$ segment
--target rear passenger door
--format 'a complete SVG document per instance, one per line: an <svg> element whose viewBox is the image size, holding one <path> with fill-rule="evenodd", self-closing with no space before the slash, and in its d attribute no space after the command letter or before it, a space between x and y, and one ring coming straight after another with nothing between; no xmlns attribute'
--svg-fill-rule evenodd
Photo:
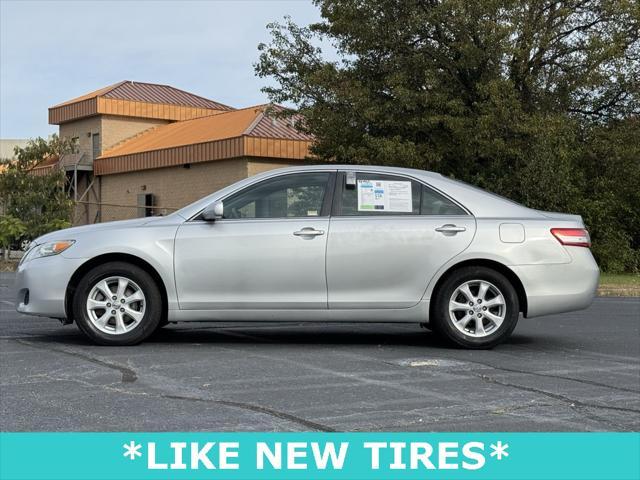
<svg viewBox="0 0 640 480"><path fill-rule="evenodd" d="M329 309L406 308L416 305L421 299L429 281L441 266L469 246L475 231L475 219L451 199L414 179L398 175L379 174L370 172L340 172L337 181L329 232L326 263Z"/></svg>

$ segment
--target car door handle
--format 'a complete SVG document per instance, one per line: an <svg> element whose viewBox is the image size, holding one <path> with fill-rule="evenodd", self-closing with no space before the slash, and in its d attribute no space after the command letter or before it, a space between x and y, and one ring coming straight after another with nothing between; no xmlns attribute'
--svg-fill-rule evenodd
<svg viewBox="0 0 640 480"><path fill-rule="evenodd" d="M457 234L457 233L466 231L466 229L467 228L458 226L451 224L447 224L442 226L435 229L438 232L446 234Z"/></svg>
<svg viewBox="0 0 640 480"><path fill-rule="evenodd" d="M315 236L324 235L325 232L322 230L317 230L311 227L305 227L298 231L293 232L293 235L298 236Z"/></svg>

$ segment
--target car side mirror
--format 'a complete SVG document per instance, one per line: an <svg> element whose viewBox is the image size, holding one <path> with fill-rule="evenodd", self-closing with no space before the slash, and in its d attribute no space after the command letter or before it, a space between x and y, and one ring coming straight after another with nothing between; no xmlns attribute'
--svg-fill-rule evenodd
<svg viewBox="0 0 640 480"><path fill-rule="evenodd" d="M208 205L203 211L201 215L203 220L212 222L223 217L224 210L222 201L217 201L212 204Z"/></svg>

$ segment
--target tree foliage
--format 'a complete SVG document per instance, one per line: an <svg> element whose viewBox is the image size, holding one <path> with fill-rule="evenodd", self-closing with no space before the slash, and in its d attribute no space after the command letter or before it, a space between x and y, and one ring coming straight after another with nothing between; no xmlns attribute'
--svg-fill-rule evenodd
<svg viewBox="0 0 640 480"><path fill-rule="evenodd" d="M20 220L10 215L0 215L0 248L2 248L4 252L4 259L9 261L9 255L12 243L23 235L26 230L24 223Z"/></svg>
<svg viewBox="0 0 640 480"><path fill-rule="evenodd" d="M255 72L273 81L264 90L273 102L294 104L304 119L298 127L316 136L313 153L322 159L357 164L385 164L433 170L477 184L537 209L572 211L583 215L594 236L594 250L602 266L609 270L638 269L640 234L637 218L637 189L617 185L638 177L640 132L640 4L632 0L476 0L315 0L324 20L308 26L298 26L289 19L269 25L271 42L259 45L260 55ZM325 45L335 52L330 59L322 52ZM631 212L632 222L624 222L624 213Z"/></svg>
<svg viewBox="0 0 640 480"><path fill-rule="evenodd" d="M15 160L1 160L4 169L0 175L0 205L4 211L5 217L15 219L23 225L23 231L12 235L4 223L0 224L0 237L14 237L11 241L22 235L33 238L53 230L70 226L72 203L65 189L66 178L63 170L55 168L45 175L35 175L33 169L48 160L58 158L63 154L73 150L73 144L66 140L61 140L54 134L49 141L39 138L29 141L25 148L15 147Z"/></svg>

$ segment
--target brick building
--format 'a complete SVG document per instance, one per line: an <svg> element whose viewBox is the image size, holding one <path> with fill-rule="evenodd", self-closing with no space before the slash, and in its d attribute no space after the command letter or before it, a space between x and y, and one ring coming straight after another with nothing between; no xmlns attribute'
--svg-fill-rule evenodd
<svg viewBox="0 0 640 480"><path fill-rule="evenodd" d="M296 130L290 121L265 116L266 105L238 109L165 85L124 81L49 108L49 123L59 125L60 136L74 139L78 150L61 158L58 165L66 170L69 177L71 193L78 204L75 223L79 224L122 219L151 214L165 213L181 207L233 182L268 169L300 163L307 157L312 138ZM56 166L43 164L42 171Z"/></svg>

